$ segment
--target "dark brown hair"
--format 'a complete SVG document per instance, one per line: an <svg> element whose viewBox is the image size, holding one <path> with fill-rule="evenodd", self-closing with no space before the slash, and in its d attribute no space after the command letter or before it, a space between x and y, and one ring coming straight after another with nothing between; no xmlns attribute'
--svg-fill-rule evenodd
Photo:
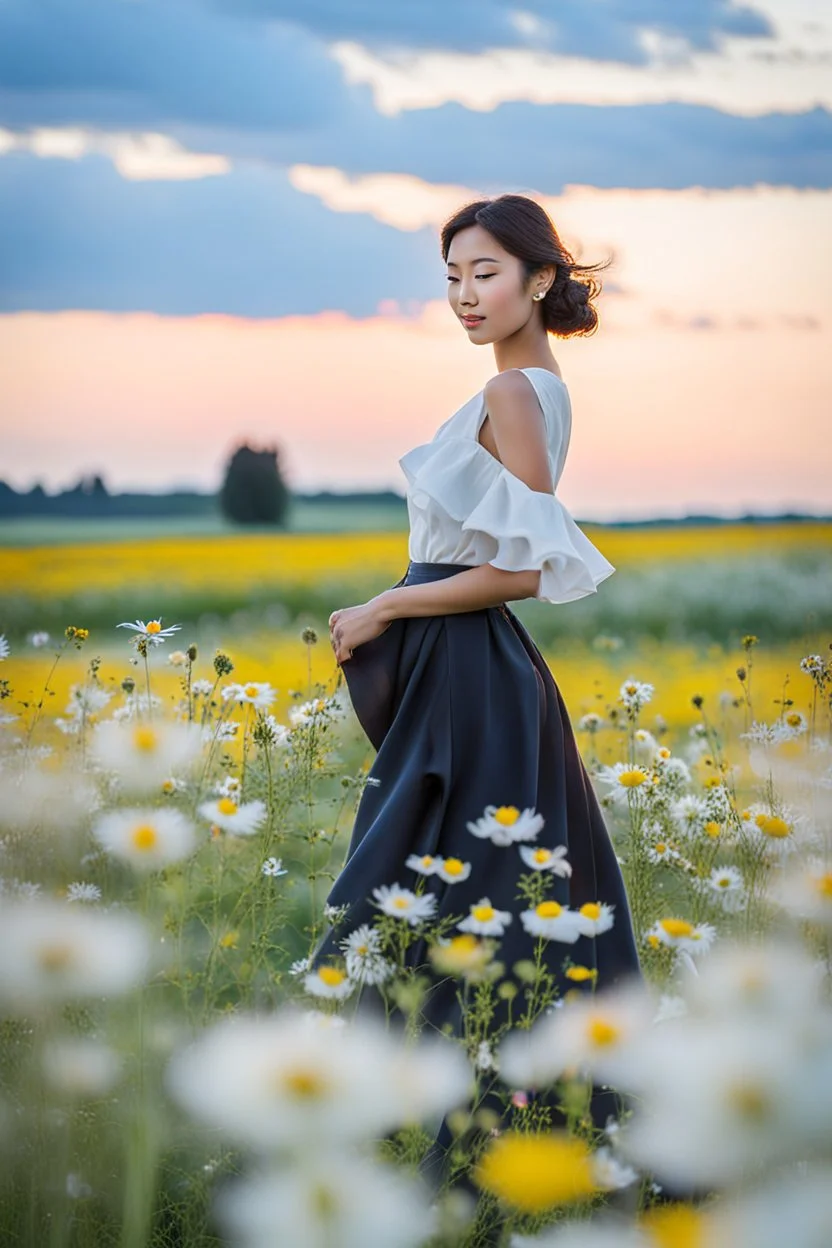
<svg viewBox="0 0 832 1248"><path fill-rule="evenodd" d="M445 221L441 229L441 247L443 259L447 261L451 242L456 233L465 228L477 224L490 233L504 249L524 263L524 286L541 267L551 264L557 266L555 279L540 306L545 329L556 336L591 335L598 327L598 314L591 302L601 292L601 283L593 275L596 271L607 267L611 260L589 265L577 263L563 245L548 214L535 200L523 195L508 193L491 198L472 201L464 205Z"/></svg>

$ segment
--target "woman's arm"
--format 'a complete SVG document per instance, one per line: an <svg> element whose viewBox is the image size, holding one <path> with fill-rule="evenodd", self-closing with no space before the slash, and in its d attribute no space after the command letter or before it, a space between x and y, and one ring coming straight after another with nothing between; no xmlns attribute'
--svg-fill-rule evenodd
<svg viewBox="0 0 832 1248"><path fill-rule="evenodd" d="M548 459L548 443L544 419L532 384L520 370L509 370L490 379L484 391L491 428L501 464L533 490L551 494L554 490ZM420 585L403 586L384 591L375 601L381 618L386 624L396 617L459 613L497 605L503 602L537 596L540 577L540 570L506 571L487 563L448 578Z"/></svg>

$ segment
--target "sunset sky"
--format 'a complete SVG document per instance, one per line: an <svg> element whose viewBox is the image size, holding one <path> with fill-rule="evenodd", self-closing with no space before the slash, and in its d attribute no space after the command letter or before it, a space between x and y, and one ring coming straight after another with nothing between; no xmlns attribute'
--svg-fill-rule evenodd
<svg viewBox="0 0 832 1248"><path fill-rule="evenodd" d="M520 8L500 0L290 4L283 0L74 0L8 0L0 9L0 383L3 430L2 478L18 488L72 486L83 472L101 472L110 489L219 488L224 462L240 439L278 447L289 484L297 490L405 487L397 459L434 430L496 371L491 347L474 347L450 311L437 231L444 217L469 198L510 190L531 194L549 210L565 244L581 261L615 258L603 275L597 335L550 342L571 394L574 432L559 495L578 518L598 520L698 512L832 512L832 230L832 17L818 0L668 5L665 0L529 0Z"/></svg>

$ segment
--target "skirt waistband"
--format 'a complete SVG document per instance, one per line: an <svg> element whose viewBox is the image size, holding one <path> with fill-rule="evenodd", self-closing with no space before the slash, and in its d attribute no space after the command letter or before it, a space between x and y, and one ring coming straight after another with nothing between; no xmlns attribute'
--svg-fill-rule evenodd
<svg viewBox="0 0 832 1248"><path fill-rule="evenodd" d="M417 581L426 582L443 579L470 569L470 565L437 562L410 561L402 582L412 583Z"/></svg>

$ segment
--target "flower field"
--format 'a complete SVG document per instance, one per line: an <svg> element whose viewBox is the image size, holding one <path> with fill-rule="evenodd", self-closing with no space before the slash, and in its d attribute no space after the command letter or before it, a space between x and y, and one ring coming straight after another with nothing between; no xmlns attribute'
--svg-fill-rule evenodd
<svg viewBox="0 0 832 1248"><path fill-rule="evenodd" d="M525 864L515 908L501 912L484 897L442 932L433 925L434 895L470 873L465 859L411 858L373 899L376 918L344 939L340 955L313 969L312 954L336 915L326 903L372 763L329 647L324 612L393 583L404 571L401 537L273 539L205 546L184 541L2 552L8 621L0 653L0 1244L57 1248L480 1248L828 1248L832 1223L832 659L828 588L815 574L828 558L828 529L767 525L763 553L742 526L705 560L701 534L611 534L603 549L626 576L578 624L559 621L549 644L530 621L560 687L617 849L631 902L644 978L606 990L574 955L577 939L615 940L616 912L603 896L573 912L551 896L572 866L539 817L501 792L467 827ZM457 1039L425 1029L421 1011L433 985L451 980L465 1006L465 1034ZM675 634L668 584L691 601L698 586L719 625ZM511 923L524 932L529 956L509 966L500 959L500 937ZM763 594L768 568L786 568L801 605ZM541 966L541 951L557 948L570 989L559 997ZM624 611L637 577L656 578L655 600ZM613 1092L615 1109L599 1122L591 1107L598 1088ZM424 939L427 959L414 969L405 955ZM496 1003L508 1004L509 1025L493 1027ZM434 1140L443 1122L451 1143L439 1154ZM716 592L732 568L731 595Z"/></svg>

